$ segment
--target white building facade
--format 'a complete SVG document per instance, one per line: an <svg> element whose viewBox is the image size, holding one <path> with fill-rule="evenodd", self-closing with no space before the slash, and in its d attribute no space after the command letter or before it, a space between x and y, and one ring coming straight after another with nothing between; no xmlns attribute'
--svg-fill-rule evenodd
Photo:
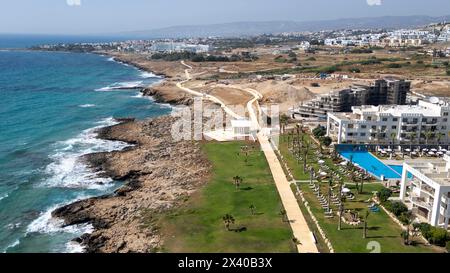
<svg viewBox="0 0 450 273"><path fill-rule="evenodd" d="M448 145L449 141L450 119L449 115L450 111L450 106L447 102L440 101L433 103L425 101L419 101L419 105L395 105L373 106L362 106L352 107L352 113L328 113L327 120L327 135L333 139L338 144L440 144Z"/></svg>
<svg viewBox="0 0 450 273"><path fill-rule="evenodd" d="M446 155L441 162L404 163L401 185L400 199L409 207L420 222L426 222L434 226L448 229L450 216L450 157Z"/></svg>

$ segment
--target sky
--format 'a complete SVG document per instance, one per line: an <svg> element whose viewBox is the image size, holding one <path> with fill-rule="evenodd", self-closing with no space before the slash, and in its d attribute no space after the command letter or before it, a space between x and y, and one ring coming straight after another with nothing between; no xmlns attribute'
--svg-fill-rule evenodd
<svg viewBox="0 0 450 273"><path fill-rule="evenodd" d="M177 25L192 25L222 23L244 21L264 21L283 20L304 21L362 17L373 17L389 15L426 15L433 16L450 15L450 0L445 0L1 0L0 7L0 33L35 34L102 34L146 30Z"/></svg>

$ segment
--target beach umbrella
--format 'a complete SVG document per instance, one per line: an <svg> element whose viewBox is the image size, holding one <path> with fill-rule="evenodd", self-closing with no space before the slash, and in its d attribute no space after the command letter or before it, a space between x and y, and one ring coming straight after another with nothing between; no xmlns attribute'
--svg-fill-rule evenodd
<svg viewBox="0 0 450 273"><path fill-rule="evenodd" d="M392 152L392 149L388 148L390 149L387 149L387 152Z"/></svg>
<svg viewBox="0 0 450 273"><path fill-rule="evenodd" d="M432 155L436 154L435 153L431 151L427 154Z"/></svg>
<svg viewBox="0 0 450 273"><path fill-rule="evenodd" d="M347 188L343 188L342 191L342 193L350 193L351 191L351 190Z"/></svg>
<svg viewBox="0 0 450 273"><path fill-rule="evenodd" d="M407 148L409 149L405 149L406 152L411 152L411 149Z"/></svg>
<svg viewBox="0 0 450 273"><path fill-rule="evenodd" d="M324 164L326 162L323 160L319 160L318 163L320 164Z"/></svg>
<svg viewBox="0 0 450 273"><path fill-rule="evenodd" d="M439 151L446 152L447 152L447 149L442 149Z"/></svg>
<svg viewBox="0 0 450 273"><path fill-rule="evenodd" d="M437 152L437 149L434 148L429 151L436 152Z"/></svg>
<svg viewBox="0 0 450 273"><path fill-rule="evenodd" d="M421 150L425 152L428 151L430 151L426 148L425 148Z"/></svg>
<svg viewBox="0 0 450 273"><path fill-rule="evenodd" d="M438 155L443 155L445 153L441 152L437 152Z"/></svg>
<svg viewBox="0 0 450 273"><path fill-rule="evenodd" d="M344 161L339 164L343 166L344 166L348 165L348 162L346 161Z"/></svg>
<svg viewBox="0 0 450 273"><path fill-rule="evenodd" d="M322 176L326 176L328 174L325 172L321 172L320 175Z"/></svg>

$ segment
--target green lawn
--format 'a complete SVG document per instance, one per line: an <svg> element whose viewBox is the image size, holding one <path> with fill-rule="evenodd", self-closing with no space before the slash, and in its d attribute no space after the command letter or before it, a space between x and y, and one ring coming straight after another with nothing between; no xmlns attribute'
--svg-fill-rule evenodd
<svg viewBox="0 0 450 273"><path fill-rule="evenodd" d="M210 182L188 200L182 208L174 211L160 221L161 230L165 235L165 242L163 251L172 252L223 252L227 253L240 252L266 252L270 253L283 252L292 252L296 249L292 242L292 232L288 224L284 222L280 213L281 203L267 163L263 153L258 149L251 153L247 165L243 155L238 155L241 146L247 144L243 142L230 142L224 143L208 142L203 145L206 154L213 164L212 177ZM246 227L247 231L241 232L227 231L222 220L224 214L230 214L236 219L236 223L232 227ZM233 177L238 175L243 177L243 183L238 191L233 183ZM249 207L253 204L256 208L256 212L253 216Z"/></svg>
<svg viewBox="0 0 450 273"><path fill-rule="evenodd" d="M342 230L338 232L338 216L330 219L325 218L324 212L317 198L308 185L308 183L298 183L299 186L310 205L312 211L330 240L336 252L341 253L367 253L372 250L367 249L368 243L373 241L380 244L381 252L388 253L397 253L432 252L436 249L423 245L418 239L415 246L405 246L401 237L401 228L383 211L376 213L371 213L368 219L368 237L364 240L362 225L356 227L344 224L342 224ZM349 209L354 211L358 211L360 216L364 216L369 204L368 200L373 196L373 191L378 191L383 187L380 183L366 182L364 186L364 192L361 194L356 194L355 200L345 202L345 209ZM303 163L298 164L287 148L285 138L281 139L280 150L284 158L292 172L296 180L309 180L309 174L303 174ZM320 184L322 193L328 192L328 180ZM317 159L313 158L311 151L310 164L317 168ZM356 186L346 181L345 181L349 189L356 193ZM327 159L325 163L332 167L332 161ZM337 212L338 208L332 206L333 211ZM299 202L300 206L303 207L303 203Z"/></svg>

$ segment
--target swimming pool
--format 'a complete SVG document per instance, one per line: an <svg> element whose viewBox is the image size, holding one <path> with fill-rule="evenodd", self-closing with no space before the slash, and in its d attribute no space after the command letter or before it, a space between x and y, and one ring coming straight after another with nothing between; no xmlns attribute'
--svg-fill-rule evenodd
<svg viewBox="0 0 450 273"><path fill-rule="evenodd" d="M401 166L389 166L385 164L366 150L359 149L355 149L351 147L340 148L339 153L340 155L347 160L359 165L359 167L363 168L372 175L376 177L381 180L383 176L387 179L401 179L403 167Z"/></svg>

